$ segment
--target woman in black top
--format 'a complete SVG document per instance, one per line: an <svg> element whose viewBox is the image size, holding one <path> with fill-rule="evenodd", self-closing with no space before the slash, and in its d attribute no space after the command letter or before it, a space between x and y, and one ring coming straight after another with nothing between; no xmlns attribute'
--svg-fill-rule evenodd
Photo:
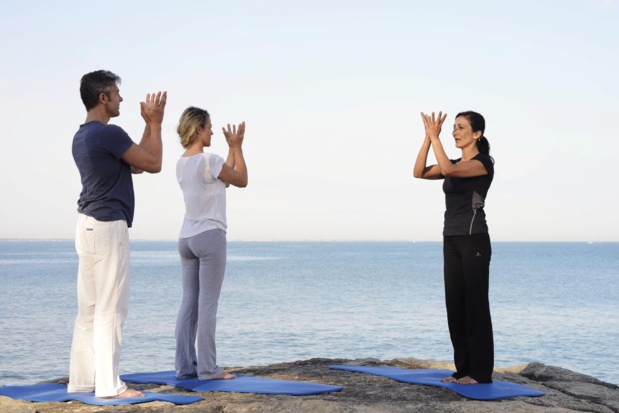
<svg viewBox="0 0 619 413"><path fill-rule="evenodd" d="M450 335L454 351L455 373L442 381L464 384L492 383L494 356L492 325L488 297L491 246L484 211L485 199L494 175L494 161L489 154L489 143L484 136L485 120L479 113L469 111L460 113L456 117L452 134L457 148L462 150L460 159L451 160L447 157L439 136L446 116L439 112L438 116L422 114L426 135L414 167L414 177L426 179L444 179L443 188L446 198L446 207L443 236L444 274L447 314ZM438 164L426 166L427 157L431 146Z"/></svg>

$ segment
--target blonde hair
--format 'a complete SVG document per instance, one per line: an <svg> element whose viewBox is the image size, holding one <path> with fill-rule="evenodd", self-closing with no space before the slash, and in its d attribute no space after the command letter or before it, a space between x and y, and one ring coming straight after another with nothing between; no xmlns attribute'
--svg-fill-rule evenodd
<svg viewBox="0 0 619 413"><path fill-rule="evenodd" d="M177 129L177 132L180 138L181 145L185 148L189 147L194 141L197 135L198 129L201 127L205 127L210 117L207 111L196 107L188 107L181 115Z"/></svg>

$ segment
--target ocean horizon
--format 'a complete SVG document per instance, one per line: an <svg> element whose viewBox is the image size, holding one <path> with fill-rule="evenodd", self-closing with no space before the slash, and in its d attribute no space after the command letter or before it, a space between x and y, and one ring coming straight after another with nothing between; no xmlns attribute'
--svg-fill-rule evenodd
<svg viewBox="0 0 619 413"><path fill-rule="evenodd" d="M229 241L227 270L218 313L218 363L223 367L264 365L319 357L391 359L401 357L451 362L452 354L446 323L442 275L442 243L438 241L341 241ZM619 324L610 315L617 311L619 294L619 242L494 242L491 267L490 299L495 335L495 367L504 367L537 361L583 373L619 385L616 361L619 357ZM0 239L0 385L24 385L67 376L69 353L76 310L75 283L78 263L72 240ZM180 265L175 240L131 240L131 303L125 326L121 373L174 369L174 327L180 300Z"/></svg>

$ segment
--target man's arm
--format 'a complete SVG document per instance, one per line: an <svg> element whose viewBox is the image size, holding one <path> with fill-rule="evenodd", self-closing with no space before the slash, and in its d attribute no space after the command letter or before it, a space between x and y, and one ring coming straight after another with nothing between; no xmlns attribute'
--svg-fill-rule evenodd
<svg viewBox="0 0 619 413"><path fill-rule="evenodd" d="M146 122L144 133L139 145L134 143L123 155L122 159L132 167L132 171L137 170L145 171L151 173L157 173L161 171L162 161L162 139L161 134L162 124L167 97L167 92L160 92L156 94L148 94L145 102L140 102L142 115Z"/></svg>
<svg viewBox="0 0 619 413"><path fill-rule="evenodd" d="M148 122L146 122L144 131L142 137L138 146L142 147L148 151L150 147L150 126ZM144 172L144 171L132 166L131 165L131 170L133 174L140 174ZM144 117L144 116L143 112L142 115L145 120L146 121L148 121Z"/></svg>

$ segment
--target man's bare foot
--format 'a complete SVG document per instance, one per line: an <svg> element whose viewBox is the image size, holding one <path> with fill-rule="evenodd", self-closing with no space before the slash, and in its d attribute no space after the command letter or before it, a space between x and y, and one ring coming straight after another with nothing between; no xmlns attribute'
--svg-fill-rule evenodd
<svg viewBox="0 0 619 413"><path fill-rule="evenodd" d="M465 376L457 380L457 383L460 384L478 384L478 382L474 379L469 376Z"/></svg>
<svg viewBox="0 0 619 413"><path fill-rule="evenodd" d="M216 376L211 379L215 380L227 380L236 378L237 377L233 374L223 371L223 372Z"/></svg>
<svg viewBox="0 0 619 413"><path fill-rule="evenodd" d="M458 381L455 377L451 376L448 377L444 377L446 378L441 379L442 382L453 383L459 382Z"/></svg>
<svg viewBox="0 0 619 413"><path fill-rule="evenodd" d="M137 390L129 388L127 388L124 392L115 396L103 397L103 398L108 399L112 399L131 398L136 398L145 397L145 394Z"/></svg>

